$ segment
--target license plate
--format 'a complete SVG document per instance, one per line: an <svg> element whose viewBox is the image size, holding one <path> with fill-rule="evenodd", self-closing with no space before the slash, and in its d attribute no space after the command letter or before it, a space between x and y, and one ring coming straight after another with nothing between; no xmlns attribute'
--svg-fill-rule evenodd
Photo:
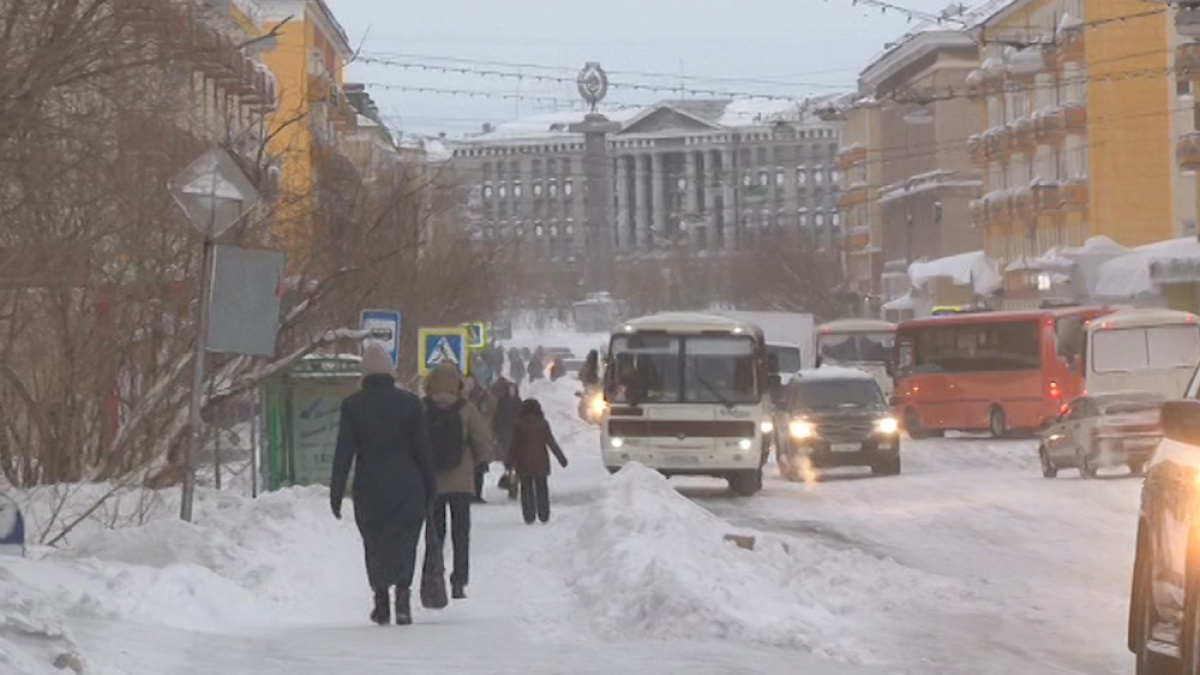
<svg viewBox="0 0 1200 675"><path fill-rule="evenodd" d="M835 443L831 445L831 451L837 453L842 453L859 452L861 449L861 444L853 443Z"/></svg>
<svg viewBox="0 0 1200 675"><path fill-rule="evenodd" d="M668 464L677 465L697 465L701 462L699 456L689 455L668 455L664 457L664 461Z"/></svg>

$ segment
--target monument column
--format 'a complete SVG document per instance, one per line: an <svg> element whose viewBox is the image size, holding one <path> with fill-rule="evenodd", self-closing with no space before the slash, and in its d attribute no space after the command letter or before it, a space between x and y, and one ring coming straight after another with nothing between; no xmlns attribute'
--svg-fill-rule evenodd
<svg viewBox="0 0 1200 675"><path fill-rule="evenodd" d="M592 109L582 122L571 126L570 131L583 134L584 138L585 218L586 263L585 286L592 293L613 291L613 270L615 254L615 240L612 192L612 164L608 150L607 135L620 129L620 125L609 120L597 111L597 106L606 96L608 85L607 75L597 62L588 62L577 78L578 91Z"/></svg>

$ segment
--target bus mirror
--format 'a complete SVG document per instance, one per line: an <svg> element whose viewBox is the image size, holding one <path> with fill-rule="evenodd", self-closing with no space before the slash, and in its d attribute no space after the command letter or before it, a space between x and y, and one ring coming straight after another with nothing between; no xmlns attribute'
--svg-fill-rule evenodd
<svg viewBox="0 0 1200 675"><path fill-rule="evenodd" d="M777 373L773 373L768 376L768 386L772 392L778 392L782 387L782 377Z"/></svg>
<svg viewBox="0 0 1200 675"><path fill-rule="evenodd" d="M903 403L901 397L894 395L890 395L888 399L889 406L893 408L899 408Z"/></svg>
<svg viewBox="0 0 1200 675"><path fill-rule="evenodd" d="M1200 446L1200 401L1192 400L1176 400L1164 403L1161 410L1161 421L1163 434L1166 438L1194 446Z"/></svg>

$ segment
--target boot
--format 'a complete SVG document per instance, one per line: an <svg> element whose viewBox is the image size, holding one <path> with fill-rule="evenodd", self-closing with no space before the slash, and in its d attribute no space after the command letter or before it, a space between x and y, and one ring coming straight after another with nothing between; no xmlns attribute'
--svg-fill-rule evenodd
<svg viewBox="0 0 1200 675"><path fill-rule="evenodd" d="M395 620L397 625L411 625L413 622L410 605L410 600L411 594L410 589L397 587L395 599Z"/></svg>
<svg viewBox="0 0 1200 675"><path fill-rule="evenodd" d="M457 583L452 583L452 598L456 600L461 600L466 599L465 588L463 584L455 582Z"/></svg>
<svg viewBox="0 0 1200 675"><path fill-rule="evenodd" d="M383 626L390 623L390 619L389 594L387 589L375 590L374 604L374 608L369 618L378 625Z"/></svg>

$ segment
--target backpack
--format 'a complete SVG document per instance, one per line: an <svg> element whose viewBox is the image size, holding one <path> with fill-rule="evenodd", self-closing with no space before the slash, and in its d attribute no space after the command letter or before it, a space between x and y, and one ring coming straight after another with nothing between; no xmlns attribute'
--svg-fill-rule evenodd
<svg viewBox="0 0 1200 675"><path fill-rule="evenodd" d="M446 408L442 408L430 399L426 399L426 417L433 454L433 464L436 471L442 473L456 469L462 462L465 450L465 434L460 413L467 402L460 400Z"/></svg>

